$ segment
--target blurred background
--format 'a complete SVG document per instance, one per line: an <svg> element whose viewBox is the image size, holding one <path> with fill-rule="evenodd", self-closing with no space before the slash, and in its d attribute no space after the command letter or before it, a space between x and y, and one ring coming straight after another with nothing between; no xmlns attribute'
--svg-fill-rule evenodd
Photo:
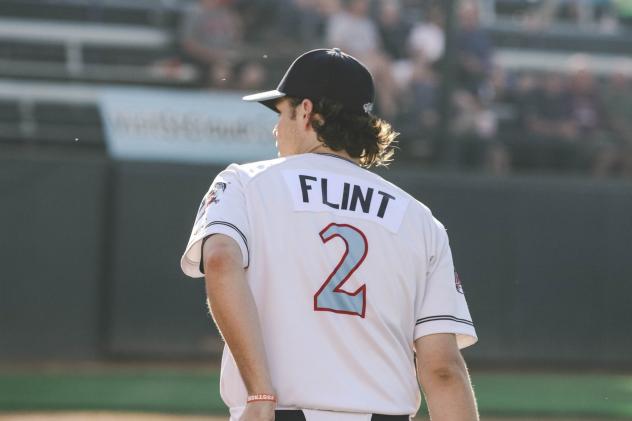
<svg viewBox="0 0 632 421"><path fill-rule="evenodd" d="M632 177L632 0L0 0L0 420L35 411L99 410L162 413L226 414L216 389L221 341L206 310L203 282L185 278L178 268L199 201L216 174L229 163L276 157L272 130L276 116L257 104L241 103L242 94L275 88L290 62L300 53L313 48L338 47L362 60L372 70L377 86L376 114L392 122L400 134L395 164L377 172L414 194L445 224L481 342L465 352L484 417L632 419ZM75 419L95 418L84 412Z"/></svg>

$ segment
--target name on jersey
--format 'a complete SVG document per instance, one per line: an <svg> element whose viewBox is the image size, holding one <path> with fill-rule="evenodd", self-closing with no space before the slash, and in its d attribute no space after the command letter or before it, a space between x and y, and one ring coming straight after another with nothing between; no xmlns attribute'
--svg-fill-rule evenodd
<svg viewBox="0 0 632 421"><path fill-rule="evenodd" d="M327 211L338 214L372 220L382 224L395 233L398 229L408 202L407 198L384 187L357 178L339 174L326 173L310 170L288 170L283 172L286 182L292 193L295 210L320 212Z"/></svg>

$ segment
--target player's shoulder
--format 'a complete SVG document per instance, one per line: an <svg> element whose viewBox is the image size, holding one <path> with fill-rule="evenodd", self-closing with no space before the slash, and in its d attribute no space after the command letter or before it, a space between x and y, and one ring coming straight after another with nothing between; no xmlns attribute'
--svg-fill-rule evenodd
<svg viewBox="0 0 632 421"><path fill-rule="evenodd" d="M262 160L239 164L235 163L230 164L223 172L232 174L234 176L239 177L244 184L246 184L262 174L284 163L288 158L275 158L277 159Z"/></svg>
<svg viewBox="0 0 632 421"><path fill-rule="evenodd" d="M284 169L299 167L306 169L313 169L318 168L318 162L314 160L319 156L314 154L298 154L289 156L266 160L257 161L241 164L230 164L225 171L233 172L237 175L246 183L250 182L265 175L270 175L281 172Z"/></svg>
<svg viewBox="0 0 632 421"><path fill-rule="evenodd" d="M379 178L385 183L404 197L408 198L408 205L405 219L407 220L412 232L428 232L445 231L446 229L442 222L436 217L430 207L421 200L411 194L407 191L377 174L374 175Z"/></svg>
<svg viewBox="0 0 632 421"><path fill-rule="evenodd" d="M411 206L412 211L421 215L421 216L432 217L432 212L429 207L410 193L394 183L386 179L378 174L367 171L382 182L400 195L407 198Z"/></svg>

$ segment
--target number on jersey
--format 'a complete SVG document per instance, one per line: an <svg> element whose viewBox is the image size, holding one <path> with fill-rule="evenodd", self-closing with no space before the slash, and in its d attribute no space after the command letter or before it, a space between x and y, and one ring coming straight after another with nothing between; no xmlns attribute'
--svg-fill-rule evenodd
<svg viewBox="0 0 632 421"><path fill-rule="evenodd" d="M342 289L343 285L363 262L368 252L368 243L365 235L357 228L350 225L331 223L319 233L324 244L337 236L344 241L346 249L340 261L314 296L314 311L329 311L342 314L357 315L364 318L366 307L366 285L363 285L354 292L348 292Z"/></svg>

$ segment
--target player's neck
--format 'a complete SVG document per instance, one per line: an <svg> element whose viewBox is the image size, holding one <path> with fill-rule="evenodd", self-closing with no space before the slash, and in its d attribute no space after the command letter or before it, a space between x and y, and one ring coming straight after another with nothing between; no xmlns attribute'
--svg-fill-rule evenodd
<svg viewBox="0 0 632 421"><path fill-rule="evenodd" d="M344 150L339 151L335 151L330 148L322 144L315 145L314 147L310 148L303 153L327 154L339 156L346 159L354 162L359 163L359 159L353 158Z"/></svg>

